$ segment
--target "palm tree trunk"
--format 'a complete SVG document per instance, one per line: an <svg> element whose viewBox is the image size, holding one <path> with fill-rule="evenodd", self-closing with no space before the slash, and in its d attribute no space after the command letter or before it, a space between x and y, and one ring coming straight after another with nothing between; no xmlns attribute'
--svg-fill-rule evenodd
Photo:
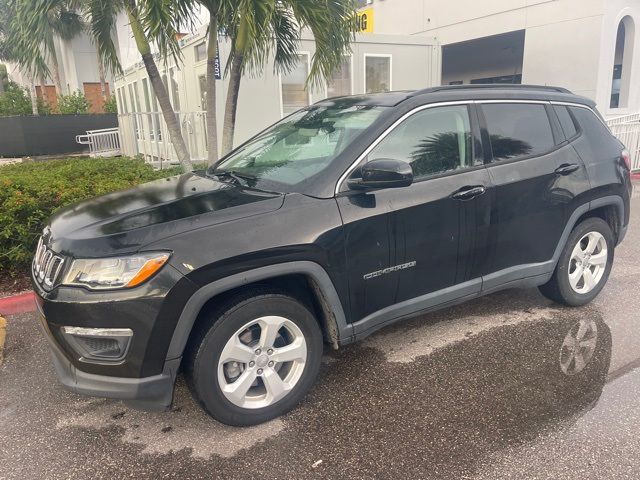
<svg viewBox="0 0 640 480"><path fill-rule="evenodd" d="M237 110L239 91L242 73L243 59L243 54L237 51L233 55L226 101L223 130L222 149L223 156L232 150Z"/></svg>
<svg viewBox="0 0 640 480"><path fill-rule="evenodd" d="M64 94L63 90L60 76L60 72L58 60L55 50L51 53L52 73L53 79L57 95L59 96Z"/></svg>
<svg viewBox="0 0 640 480"><path fill-rule="evenodd" d="M208 164L212 165L218 161L217 119L216 110L216 91L215 62L217 53L218 29L217 18L210 13L210 18L207 51L207 59L206 78L207 86L206 109L207 132Z"/></svg>
<svg viewBox="0 0 640 480"><path fill-rule="evenodd" d="M104 103L106 102L107 98L106 86L104 65L101 58L99 52L97 55L100 86L103 103L103 112L104 110Z"/></svg>
<svg viewBox="0 0 640 480"><path fill-rule="evenodd" d="M41 72L39 75L39 82L41 89L41 97L44 104L49 104L48 96L46 91L46 87L44 75Z"/></svg>
<svg viewBox="0 0 640 480"><path fill-rule="evenodd" d="M150 44L138 19L137 9L134 2L130 1L127 5L126 11L137 47L142 57L151 84L159 105L169 133L170 138L182 168L185 173L194 170L191 161L180 127L177 117L170 102L169 96L160 75L151 51Z"/></svg>
<svg viewBox="0 0 640 480"><path fill-rule="evenodd" d="M38 113L37 96L35 86L35 82L32 78L29 85L29 89L32 109L32 113L34 116L38 116L40 114Z"/></svg>

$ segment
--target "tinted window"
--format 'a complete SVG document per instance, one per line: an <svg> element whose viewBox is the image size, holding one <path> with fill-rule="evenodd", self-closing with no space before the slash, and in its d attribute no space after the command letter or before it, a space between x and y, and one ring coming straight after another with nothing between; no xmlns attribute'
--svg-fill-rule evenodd
<svg viewBox="0 0 640 480"><path fill-rule="evenodd" d="M472 165L472 138L467 106L450 106L423 110L413 115L400 124L375 147L368 155L368 160L387 158L405 161L411 164L415 177L431 175L468 167Z"/></svg>
<svg viewBox="0 0 640 480"><path fill-rule="evenodd" d="M482 106L490 137L494 161L504 160L545 153L553 148L555 144L551 127L544 104L488 104Z"/></svg>
<svg viewBox="0 0 640 480"><path fill-rule="evenodd" d="M589 164L594 163L599 161L612 160L619 157L622 146L619 141L610 132L594 112L587 108L573 107L569 108L577 122L580 126L583 133L579 140L574 143L575 147L585 163Z"/></svg>
<svg viewBox="0 0 640 480"><path fill-rule="evenodd" d="M554 109L557 115L559 120L566 139L571 139L577 134L577 130L575 124L571 115L567 107L563 106L554 106Z"/></svg>

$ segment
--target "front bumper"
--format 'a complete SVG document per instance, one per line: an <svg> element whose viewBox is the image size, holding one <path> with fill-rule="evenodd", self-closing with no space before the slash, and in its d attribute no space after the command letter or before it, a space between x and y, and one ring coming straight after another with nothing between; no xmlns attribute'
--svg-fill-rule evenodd
<svg viewBox="0 0 640 480"><path fill-rule="evenodd" d="M131 378L92 374L78 369L68 360L53 336L41 311L38 310L39 325L49 344L56 373L61 383L68 389L76 393L123 400L128 404L136 408L155 411L168 409L172 402L175 379L180 365L180 358L165 362L164 368L161 374L140 378Z"/></svg>
<svg viewBox="0 0 640 480"><path fill-rule="evenodd" d="M57 287L49 291L43 290L37 282L33 282L41 328L49 343L57 376L64 386L77 393L123 400L135 407L147 410L163 410L171 405L175 380L182 358L167 359L168 347L182 308L195 289L194 285L175 269L168 265L150 281L136 288L116 291L92 292L82 288L68 287ZM62 333L64 327L76 327L102 329L129 329L132 335L126 354L120 361L92 360L81 355Z"/></svg>

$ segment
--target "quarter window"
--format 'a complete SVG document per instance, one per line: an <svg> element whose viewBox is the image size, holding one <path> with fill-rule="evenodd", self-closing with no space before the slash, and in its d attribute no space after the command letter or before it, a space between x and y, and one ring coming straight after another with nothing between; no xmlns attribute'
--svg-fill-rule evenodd
<svg viewBox="0 0 640 480"><path fill-rule="evenodd" d="M387 158L399 160L410 163L415 177L418 178L466 168L472 166L472 137L467 106L450 106L427 109L416 113L401 123L378 144L368 155L368 160Z"/></svg>
<svg viewBox="0 0 640 480"><path fill-rule="evenodd" d="M554 109L557 115L562 129L566 139L570 139L574 137L577 133L577 129L574 121L567 107L565 106L559 106L555 105Z"/></svg>
<svg viewBox="0 0 640 480"><path fill-rule="evenodd" d="M482 106L492 147L494 161L522 158L528 156L544 154L552 149L555 144L551 127L545 106L541 104L487 104Z"/></svg>

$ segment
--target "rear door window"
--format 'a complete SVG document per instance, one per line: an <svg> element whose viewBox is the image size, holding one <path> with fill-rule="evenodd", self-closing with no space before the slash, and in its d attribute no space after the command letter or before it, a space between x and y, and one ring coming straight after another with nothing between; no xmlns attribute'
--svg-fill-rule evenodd
<svg viewBox="0 0 640 480"><path fill-rule="evenodd" d="M510 160L532 156L541 155L553 149L555 145L552 128L544 104L512 103L482 104L482 109L485 119L493 153L493 161Z"/></svg>

